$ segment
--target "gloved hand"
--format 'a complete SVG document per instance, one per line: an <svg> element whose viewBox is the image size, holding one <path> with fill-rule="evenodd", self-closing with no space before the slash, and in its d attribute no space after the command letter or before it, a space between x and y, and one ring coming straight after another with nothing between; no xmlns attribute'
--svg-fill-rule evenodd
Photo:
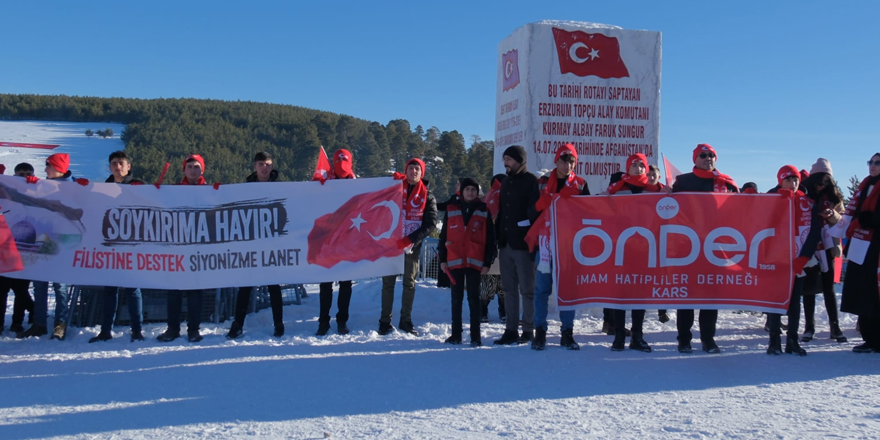
<svg viewBox="0 0 880 440"><path fill-rule="evenodd" d="M219 188L221 184L222 183L216 182L213 184L213 188L216 190L219 190Z"/></svg>
<svg viewBox="0 0 880 440"><path fill-rule="evenodd" d="M394 172L393 175L394 180L404 180L406 177L406 175L402 173L398 172Z"/></svg>
<svg viewBox="0 0 880 440"><path fill-rule="evenodd" d="M36 184L39 179L35 176L31 175L26 177L26 182L30 184Z"/></svg>
<svg viewBox="0 0 880 440"><path fill-rule="evenodd" d="M787 199L791 199L794 197L794 193L790 190L786 189L781 189L776 192Z"/></svg>
<svg viewBox="0 0 880 440"><path fill-rule="evenodd" d="M398 249L402 250L407 248L408 247L413 244L411 240L407 237L403 237L396 242Z"/></svg>
<svg viewBox="0 0 880 440"><path fill-rule="evenodd" d="M86 186L90 183L88 179L82 178L76 178L74 181L78 184L82 186Z"/></svg>
<svg viewBox="0 0 880 440"><path fill-rule="evenodd" d="M0 164L0 174L4 174L6 169L5 165L4 164Z"/></svg>
<svg viewBox="0 0 880 440"><path fill-rule="evenodd" d="M135 180L130 183L130 185L143 185L144 183L143 181Z"/></svg>

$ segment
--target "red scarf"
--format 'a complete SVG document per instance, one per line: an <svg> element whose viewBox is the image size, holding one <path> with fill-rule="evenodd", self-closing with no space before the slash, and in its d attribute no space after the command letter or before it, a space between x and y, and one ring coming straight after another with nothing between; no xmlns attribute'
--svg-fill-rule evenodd
<svg viewBox="0 0 880 440"><path fill-rule="evenodd" d="M207 185L206 181L203 176L200 176L196 184L194 185ZM190 184L185 176L180 183L180 185L190 185Z"/></svg>
<svg viewBox="0 0 880 440"><path fill-rule="evenodd" d="M734 187L738 187L735 181L729 176L721 173L716 170L708 171L694 167L693 172L696 176L705 179L714 179L714 192L723 193L730 192L727 187L728 184Z"/></svg>
<svg viewBox="0 0 880 440"><path fill-rule="evenodd" d="M553 195L557 194L564 195L580 195L583 183L582 179L578 178L575 173L571 173L566 179L564 188L558 189L558 183L559 179L555 168L549 175L547 184L542 192L538 201L536 202L535 209L542 212L548 208L553 199Z"/></svg>
<svg viewBox="0 0 880 440"><path fill-rule="evenodd" d="M405 197L403 210L404 212L404 235L408 235L420 228L427 203L427 187L421 179L414 187L407 197L407 191L410 185L406 179L402 183Z"/></svg>
<svg viewBox="0 0 880 440"><path fill-rule="evenodd" d="M621 179L621 180L609 186L607 190L607 194L614 194L623 189L626 184L629 184L636 187L645 188L652 185L648 185L648 179L646 174L636 176L632 176L628 174L624 174ZM656 192L660 188L653 184L651 191Z"/></svg>
<svg viewBox="0 0 880 440"><path fill-rule="evenodd" d="M845 215L850 215L852 219L847 231L847 237L870 241L873 234L873 229L867 229L862 227L859 223L857 216L855 215L856 211L861 212L867 211L874 212L877 206L880 182L875 183L874 186L859 207L860 196L864 191L868 191L870 176L868 176L860 183L858 191L852 198L846 209Z"/></svg>

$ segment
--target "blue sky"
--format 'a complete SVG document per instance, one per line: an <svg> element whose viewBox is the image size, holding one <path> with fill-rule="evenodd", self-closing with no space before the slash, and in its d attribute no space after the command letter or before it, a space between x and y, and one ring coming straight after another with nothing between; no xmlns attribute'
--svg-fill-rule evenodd
<svg viewBox="0 0 880 440"><path fill-rule="evenodd" d="M690 168L691 149L699 142L711 143L719 152L718 168L740 182L756 181L762 191L774 185L777 168L788 163L807 169L819 156L828 158L842 186L850 176L867 174L865 161L880 148L879 26L880 3L866 1L832 2L643 2L639 1L517 2L335 2L60 2L5 2L0 5L4 37L0 50L0 92L137 98L186 97L283 103L330 111L385 123L393 119L407 119L413 124L493 139L497 45L518 26L545 19L588 21L663 32L660 150L683 172Z"/></svg>

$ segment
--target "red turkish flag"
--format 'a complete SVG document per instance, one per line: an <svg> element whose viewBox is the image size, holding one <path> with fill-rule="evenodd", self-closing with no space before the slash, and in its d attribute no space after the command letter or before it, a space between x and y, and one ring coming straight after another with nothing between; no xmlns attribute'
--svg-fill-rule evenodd
<svg viewBox="0 0 880 440"><path fill-rule="evenodd" d="M385 189L352 197L334 212L318 218L308 236L307 263L329 268L343 261L355 262L363 260L374 261L380 258L399 256L403 251L397 247L397 241L403 237L402 206L403 197L402 188L398 183Z"/></svg>
<svg viewBox="0 0 880 440"><path fill-rule="evenodd" d="M629 77L628 69L620 56L620 47L616 37L610 37L600 33L588 33L581 31L567 31L557 28L553 28L554 39L556 44L561 73L571 73L583 77L592 75L607 79Z"/></svg>
<svg viewBox="0 0 880 440"><path fill-rule="evenodd" d="M0 214L0 273L19 271L24 269L22 262L11 232L3 216Z"/></svg>
<svg viewBox="0 0 880 440"><path fill-rule="evenodd" d="M331 168L330 163L327 156L323 146L321 146L315 171L313 175L313 181L319 181L324 182L328 179Z"/></svg>
<svg viewBox="0 0 880 440"><path fill-rule="evenodd" d="M666 185L671 187L674 183L677 177L682 174L665 156L661 154L663 160L665 172Z"/></svg>

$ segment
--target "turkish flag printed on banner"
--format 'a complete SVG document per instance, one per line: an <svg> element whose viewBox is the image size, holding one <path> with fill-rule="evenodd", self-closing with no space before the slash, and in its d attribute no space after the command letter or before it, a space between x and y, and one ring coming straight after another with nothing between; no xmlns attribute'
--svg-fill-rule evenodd
<svg viewBox="0 0 880 440"><path fill-rule="evenodd" d="M19 271L24 269L21 259L13 238L11 231L2 215L0 215L0 273Z"/></svg>
<svg viewBox="0 0 880 440"><path fill-rule="evenodd" d="M517 86L520 82L520 78L518 66L518 50L515 49L502 54L503 76L503 91L511 90Z"/></svg>
<svg viewBox="0 0 880 440"><path fill-rule="evenodd" d="M560 310L570 310L586 306L630 309L731 309L783 313L787 310L793 282L794 238L791 200L776 194L745 196L738 194L700 193L678 193L671 195L647 194L604 196L577 196L554 201L552 221L554 252L554 287L557 291Z"/></svg>
<svg viewBox="0 0 880 440"><path fill-rule="evenodd" d="M363 260L374 261L381 258L399 256L403 251L397 247L397 241L403 237L402 206L402 188L398 183L382 190L353 196L334 212L317 218L308 236L307 263L329 268L343 261L354 262Z"/></svg>
<svg viewBox="0 0 880 440"><path fill-rule="evenodd" d="M617 38L598 33L589 33L581 31L568 31L557 28L553 28L554 39L556 44L561 73L571 73L583 77L592 75L607 79L629 77L628 69L620 56L620 47Z"/></svg>
<svg viewBox="0 0 880 440"><path fill-rule="evenodd" d="M315 181L325 182L328 178L331 170L331 166L323 146L321 146L317 162L316 167L312 180Z"/></svg>

